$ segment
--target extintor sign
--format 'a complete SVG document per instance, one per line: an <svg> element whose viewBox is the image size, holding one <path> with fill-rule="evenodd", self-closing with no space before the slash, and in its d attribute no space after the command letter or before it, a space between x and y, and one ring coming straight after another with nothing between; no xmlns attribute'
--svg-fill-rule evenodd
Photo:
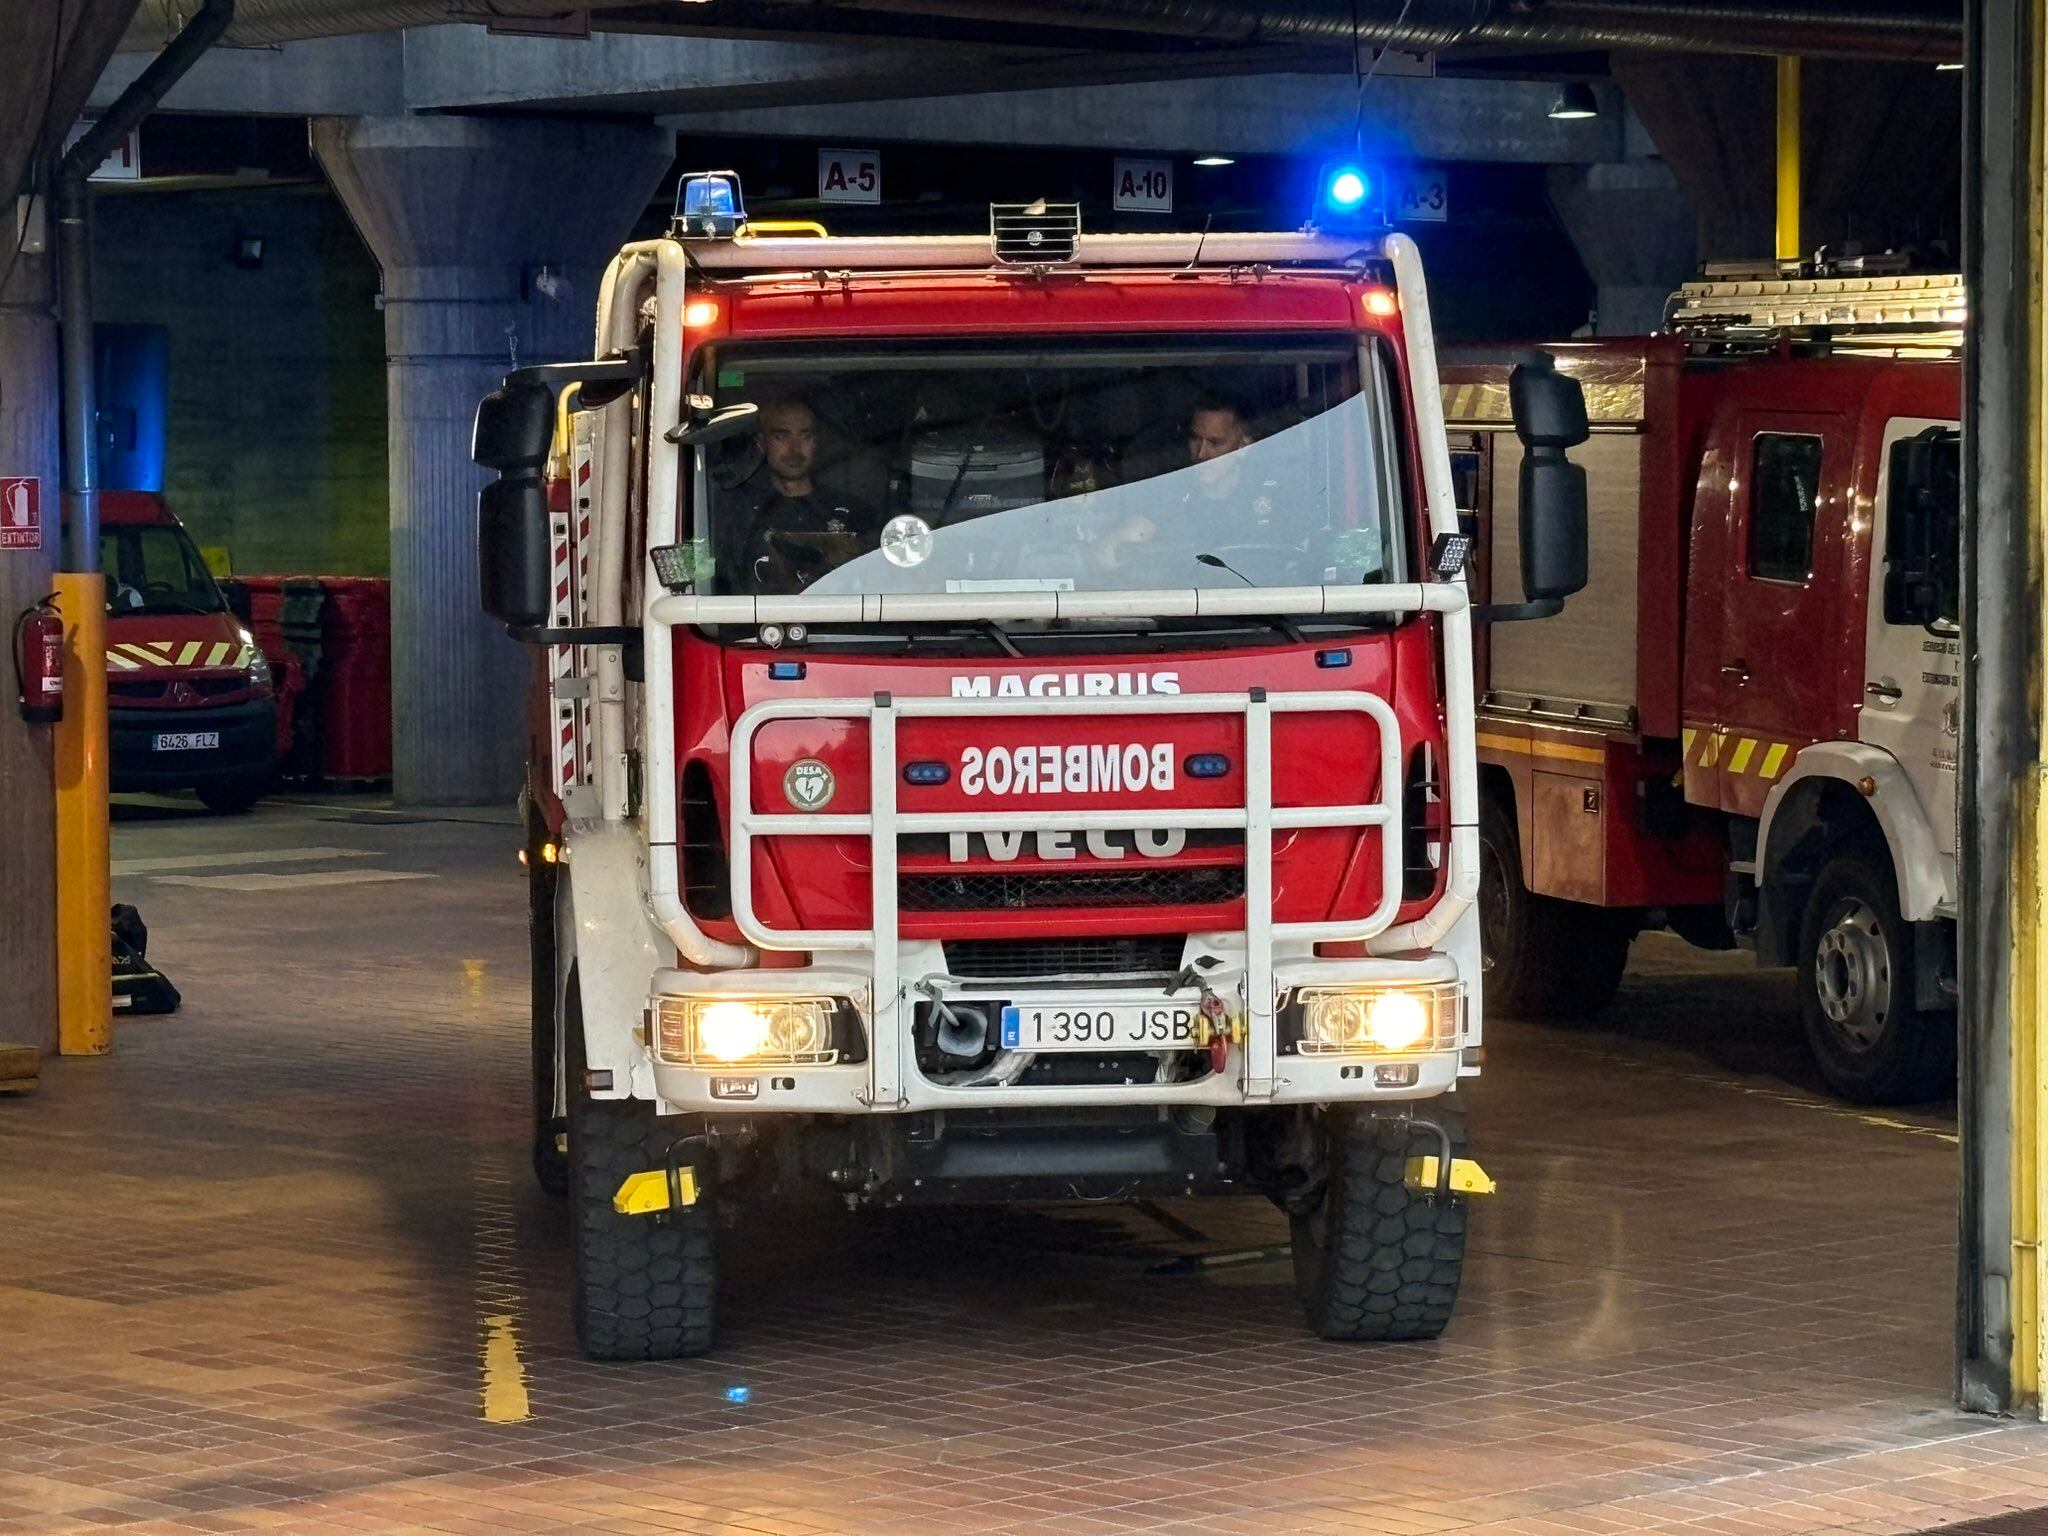
<svg viewBox="0 0 2048 1536"><path fill-rule="evenodd" d="M0 477L0 549L35 550L43 547L39 477Z"/></svg>

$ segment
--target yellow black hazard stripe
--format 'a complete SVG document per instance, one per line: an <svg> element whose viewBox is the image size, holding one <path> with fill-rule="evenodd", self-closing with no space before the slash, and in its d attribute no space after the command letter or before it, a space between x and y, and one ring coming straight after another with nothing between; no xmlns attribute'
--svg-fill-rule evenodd
<svg viewBox="0 0 2048 1536"><path fill-rule="evenodd" d="M254 660L253 646L232 641L173 641L120 642L109 645L106 653L108 666L114 670L138 670L144 667L191 667L247 669Z"/></svg>
<svg viewBox="0 0 2048 1536"><path fill-rule="evenodd" d="M1687 763L1702 769L1720 768L1732 775L1752 774L1764 782L1772 782L1781 776L1787 763L1797 754L1797 746L1764 738L1739 735L1735 733L1688 727L1682 733L1682 749Z"/></svg>

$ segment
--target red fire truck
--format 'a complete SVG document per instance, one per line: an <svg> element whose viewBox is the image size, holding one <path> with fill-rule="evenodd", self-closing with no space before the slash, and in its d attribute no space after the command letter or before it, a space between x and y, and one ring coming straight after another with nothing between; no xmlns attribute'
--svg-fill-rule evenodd
<svg viewBox="0 0 2048 1536"><path fill-rule="evenodd" d="M1762 965L1797 966L1799 1007L1817 1064L1838 1093L1868 1103L1925 1100L1952 1086L1955 1042L1956 765L1961 659L1958 607L1959 279L1919 275L1778 274L1714 274L1678 294L1668 335L1557 346L1558 365L1585 385L1593 435L1574 455L1589 475L1590 582L1565 618L1490 633L1480 659L1481 908L1490 1002L1512 1015L1565 1018L1596 1012L1613 995L1633 935L1663 926L1706 948L1751 947ZM1441 377L1461 500L1484 529L1474 582L1512 595L1515 520L1498 514L1521 453L1508 424L1505 359L1447 355Z"/></svg>
<svg viewBox="0 0 2048 1536"><path fill-rule="evenodd" d="M1471 1196L1489 1185L1467 1150L1461 1083L1480 1069L1471 625L1425 291L1413 243L1385 232L1090 237L1072 205L997 207L986 237L839 238L748 230L729 173L686 178L672 237L627 247L602 283L596 361L520 371L478 411L480 577L486 610L539 647L529 841L535 965L536 1169L570 1196L579 1338L600 1359L694 1354L710 1346L717 1221L770 1196L824 1190L854 1204L1264 1192L1290 1214L1300 1299L1329 1338L1431 1338L1452 1314ZM1586 433L1578 387L1537 358L1514 379L1527 456L1524 591L1545 612L1584 579L1584 485L1563 452Z"/></svg>

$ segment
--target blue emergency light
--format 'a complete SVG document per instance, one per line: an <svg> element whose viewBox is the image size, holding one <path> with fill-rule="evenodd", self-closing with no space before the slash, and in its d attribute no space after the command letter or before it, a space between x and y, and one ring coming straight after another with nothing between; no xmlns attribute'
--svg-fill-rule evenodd
<svg viewBox="0 0 2048 1536"><path fill-rule="evenodd" d="M738 175L731 170L685 174L680 183L671 231L676 238L731 239L747 221Z"/></svg>
<svg viewBox="0 0 2048 1536"><path fill-rule="evenodd" d="M1326 185L1326 199L1333 207L1343 210L1355 209L1363 203L1370 189L1370 183L1366 176L1355 168L1346 167L1335 170Z"/></svg>
<svg viewBox="0 0 2048 1536"><path fill-rule="evenodd" d="M1357 224L1371 220L1380 213L1379 181L1375 172L1368 167L1349 161L1324 163L1319 172L1316 204L1318 221L1333 225Z"/></svg>

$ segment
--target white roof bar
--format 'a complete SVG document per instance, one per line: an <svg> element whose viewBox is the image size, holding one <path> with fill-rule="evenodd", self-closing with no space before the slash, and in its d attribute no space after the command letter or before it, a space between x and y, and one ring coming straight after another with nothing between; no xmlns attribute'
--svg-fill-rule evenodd
<svg viewBox="0 0 2048 1536"><path fill-rule="evenodd" d="M1771 278L1688 282L1677 293L1669 321L1674 328L1857 328L1891 326L1958 328L1967 314L1964 282L1958 275L1896 274L1892 275Z"/></svg>
<svg viewBox="0 0 2048 1536"><path fill-rule="evenodd" d="M731 240L689 240L682 242L695 264L707 271L755 275L789 272L961 269L1020 270L1017 263L997 263L990 235L910 236L741 237ZM1260 264L1340 267L1352 262L1384 259L1383 234L1340 235L1306 231L1294 232L1127 234L1082 234L1072 261L1048 262L1054 267L1224 267Z"/></svg>

